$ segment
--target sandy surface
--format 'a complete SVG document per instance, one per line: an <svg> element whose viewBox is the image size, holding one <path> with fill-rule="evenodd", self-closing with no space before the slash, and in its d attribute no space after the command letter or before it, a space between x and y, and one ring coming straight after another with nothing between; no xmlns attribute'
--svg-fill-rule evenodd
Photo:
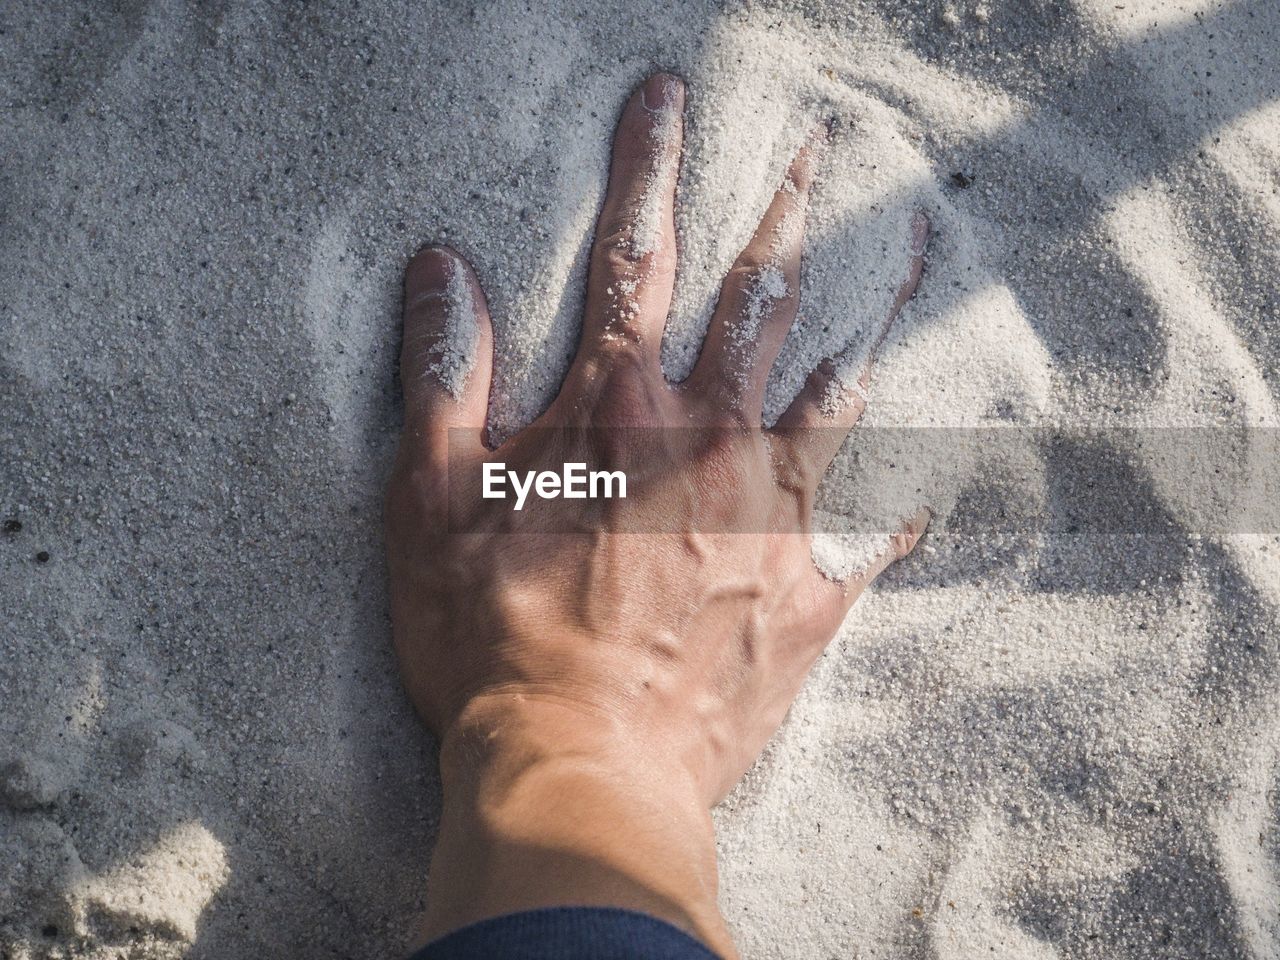
<svg viewBox="0 0 1280 960"><path fill-rule="evenodd" d="M609 132L626 91L655 65L689 77L689 133L678 215L684 270L664 354L673 377L689 369L719 280L815 118L840 121L814 203L803 312L770 387L775 414L816 359L866 335L887 305L912 209L927 209L936 229L922 292L888 343L869 418L880 425L1183 424L1274 427L1280 390L1279 5L1269 0L926 0L772 4L558 3L11 3L0 6L0 566L0 957L396 957L420 904L438 802L432 747L401 698L390 654L378 504L399 421L394 371L400 267L421 241L446 238L472 258L491 298L498 341L493 427L500 434L527 422L552 395L575 342L586 244L602 189ZM724 910L751 958L1271 958L1280 953L1280 543L1264 532L1205 528L1197 495L1103 445L1068 468L1049 450L1017 463L974 454L926 493L940 514L925 548L861 602L763 761L720 813ZM1129 536L1118 492L1165 520L1162 536ZM838 516L858 493L847 457L826 487L823 505ZM1104 523L1083 533L1057 507L1080 493Z"/></svg>

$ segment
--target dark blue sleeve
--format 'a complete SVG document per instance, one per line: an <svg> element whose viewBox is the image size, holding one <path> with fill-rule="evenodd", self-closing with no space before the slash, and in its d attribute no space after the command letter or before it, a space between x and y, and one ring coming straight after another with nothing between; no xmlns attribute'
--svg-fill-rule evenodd
<svg viewBox="0 0 1280 960"><path fill-rule="evenodd" d="M428 944L410 960L717 960L716 956L699 942L670 924L641 913L611 908L566 907L528 911L486 920L454 932Z"/></svg>

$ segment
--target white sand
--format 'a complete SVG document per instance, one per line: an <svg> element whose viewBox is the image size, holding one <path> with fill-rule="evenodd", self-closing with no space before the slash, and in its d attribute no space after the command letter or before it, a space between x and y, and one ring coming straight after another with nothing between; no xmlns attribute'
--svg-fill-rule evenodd
<svg viewBox="0 0 1280 960"><path fill-rule="evenodd" d="M689 78L686 157L677 216L683 269L664 356L673 377L689 371L720 280L780 181L787 157L821 118L838 119L811 208L802 314L770 382L769 416L775 416L819 358L868 343L901 278L914 209L935 225L922 291L884 345L867 420L874 424L1275 424L1280 371L1276 276L1280 275L1280 5L1266 0L965 0L698 4L512 3L79 3L0 8L0 446L1 524L0 606L0 954L9 957L396 957L419 908L439 797L432 748L399 694L388 634L378 506L398 427L395 369L401 267L422 241L446 240L472 259L489 295L498 338L492 424L499 437L529 421L553 395L576 341L587 244L604 183L611 126L626 92L655 66ZM979 450L881 495L890 510L931 502L939 516L923 548L863 599L756 771L720 812L724 909L749 957L1264 958L1280 956L1280 549L1276 536L1214 535L1198 515L1204 499L1131 450L1071 473L1049 453L1018 459ZM1076 533L1047 515L1070 493L1099 507L1133 491L1173 532L1160 538ZM875 466L838 461L820 506L842 516Z"/></svg>

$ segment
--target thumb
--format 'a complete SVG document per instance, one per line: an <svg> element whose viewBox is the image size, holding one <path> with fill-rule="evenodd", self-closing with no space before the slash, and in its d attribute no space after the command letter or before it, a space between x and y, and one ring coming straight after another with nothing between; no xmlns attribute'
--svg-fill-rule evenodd
<svg viewBox="0 0 1280 960"><path fill-rule="evenodd" d="M493 341L491 323L483 292L471 266L455 251L442 245L422 249L409 263L405 277L401 377L405 403L405 442L433 460L447 455L451 431L455 431L454 441L482 452L491 378Z"/></svg>

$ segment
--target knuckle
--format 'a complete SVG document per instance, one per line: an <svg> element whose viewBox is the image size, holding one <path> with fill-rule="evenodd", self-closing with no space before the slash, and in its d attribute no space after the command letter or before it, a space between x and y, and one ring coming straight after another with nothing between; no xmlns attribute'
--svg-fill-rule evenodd
<svg viewBox="0 0 1280 960"><path fill-rule="evenodd" d="M823 428L828 418L829 399L833 392L834 374L829 368L819 367L808 374L803 388L797 400L801 418L800 423L802 427L812 430Z"/></svg>
<svg viewBox="0 0 1280 960"><path fill-rule="evenodd" d="M736 289L745 289L753 287L759 284L766 273L777 268L765 259L760 257L753 251L748 250L743 253L727 274L727 284Z"/></svg>
<svg viewBox="0 0 1280 960"><path fill-rule="evenodd" d="M627 223L612 224L597 231L592 250L592 263L602 268L609 276L622 276L635 272L639 259L634 256L632 242L632 230Z"/></svg>
<svg viewBox="0 0 1280 960"><path fill-rule="evenodd" d="M819 367L808 374L805 384L805 390L813 399L821 398L826 394L833 378L833 374Z"/></svg>
<svg viewBox="0 0 1280 960"><path fill-rule="evenodd" d="M910 528L906 528L895 533L892 538L893 544L893 551L896 557L902 558L911 552L914 547L918 537Z"/></svg>
<svg viewBox="0 0 1280 960"><path fill-rule="evenodd" d="M833 363L825 361L807 376L803 394L806 399L812 421L811 426L838 426L843 430L861 419L867 403L868 395L861 379L852 379L846 374L837 371Z"/></svg>
<svg viewBox="0 0 1280 960"><path fill-rule="evenodd" d="M834 362L829 359L825 359L810 372L807 383L811 386L820 389L825 389L834 379L836 370Z"/></svg>
<svg viewBox="0 0 1280 960"><path fill-rule="evenodd" d="M597 231L592 247L592 264L608 282L631 280L638 282L652 275L673 271L675 267L675 252L669 243L661 243L654 249L643 252L637 252L633 218L623 218L601 226Z"/></svg>
<svg viewBox="0 0 1280 960"><path fill-rule="evenodd" d="M646 357L642 349L643 341L640 324L632 320L625 321L619 320L608 325L599 338L592 352L589 368L593 375L607 377L613 387L613 380L620 380L624 383L634 375L638 375L645 364Z"/></svg>

